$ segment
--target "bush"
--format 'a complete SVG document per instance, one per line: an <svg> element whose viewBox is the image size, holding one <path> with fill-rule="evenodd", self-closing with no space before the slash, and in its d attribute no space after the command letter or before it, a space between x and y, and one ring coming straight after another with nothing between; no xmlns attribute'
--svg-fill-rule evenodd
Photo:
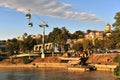
<svg viewBox="0 0 120 80"><path fill-rule="evenodd" d="M115 77L116 76L120 76L120 65L118 65L114 70Z"/></svg>
<svg viewBox="0 0 120 80"><path fill-rule="evenodd" d="M120 55L116 55L116 57L112 60L115 62L120 63Z"/></svg>
<svg viewBox="0 0 120 80"><path fill-rule="evenodd" d="M114 70L114 75L118 78L120 78L120 55L117 55L114 59L113 61L118 63L118 65Z"/></svg>
<svg viewBox="0 0 120 80"><path fill-rule="evenodd" d="M24 64L28 64L32 62L31 61L28 57L23 57L23 62Z"/></svg>

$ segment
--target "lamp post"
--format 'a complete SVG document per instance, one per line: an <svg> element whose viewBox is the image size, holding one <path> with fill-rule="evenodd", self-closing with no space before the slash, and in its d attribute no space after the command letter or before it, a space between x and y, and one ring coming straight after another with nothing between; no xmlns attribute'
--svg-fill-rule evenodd
<svg viewBox="0 0 120 80"><path fill-rule="evenodd" d="M48 27L48 24L44 22L38 26L42 28L42 51L41 58L45 58L44 46L45 42L45 27ZM28 10L29 12L30 13L26 14L26 19L30 20L29 21L28 26L32 27L33 25L32 21L31 23L31 18L30 9Z"/></svg>

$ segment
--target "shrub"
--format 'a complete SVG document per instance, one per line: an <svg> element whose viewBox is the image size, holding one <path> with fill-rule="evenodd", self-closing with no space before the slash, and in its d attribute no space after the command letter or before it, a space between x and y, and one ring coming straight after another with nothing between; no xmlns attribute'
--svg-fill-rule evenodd
<svg viewBox="0 0 120 80"><path fill-rule="evenodd" d="M23 62L24 64L28 64L32 62L31 61L28 57L23 57Z"/></svg>
<svg viewBox="0 0 120 80"><path fill-rule="evenodd" d="M114 70L114 75L118 78L120 78L120 59L120 55L118 55L112 60L115 62L119 63L118 65Z"/></svg>
<svg viewBox="0 0 120 80"><path fill-rule="evenodd" d="M116 55L116 57L112 60L115 62L116 62L120 64L120 55Z"/></svg>
<svg viewBox="0 0 120 80"><path fill-rule="evenodd" d="M114 75L116 76L120 76L120 65L118 65L114 70Z"/></svg>

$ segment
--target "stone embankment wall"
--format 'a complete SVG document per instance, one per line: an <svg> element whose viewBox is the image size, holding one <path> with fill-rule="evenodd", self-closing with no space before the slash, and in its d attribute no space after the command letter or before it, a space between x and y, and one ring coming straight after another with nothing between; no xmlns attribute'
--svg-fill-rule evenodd
<svg viewBox="0 0 120 80"><path fill-rule="evenodd" d="M0 67L3 68L36 68L49 67L53 67L60 68L64 68L69 64L63 63L32 63L30 64L3 64L5 65L0 64Z"/></svg>
<svg viewBox="0 0 120 80"><path fill-rule="evenodd" d="M109 54L92 54L87 61L87 63L98 64L102 64L111 65L115 65L118 64L113 61L113 59L118 55L120 55L116 53L112 54L113 53Z"/></svg>
<svg viewBox="0 0 120 80"><path fill-rule="evenodd" d="M118 55L120 55L120 54L116 53L112 53L108 54L93 54L88 58L87 63L89 63L97 67L97 70L102 70L113 71L114 69L117 65L118 64L114 62L113 59Z"/></svg>

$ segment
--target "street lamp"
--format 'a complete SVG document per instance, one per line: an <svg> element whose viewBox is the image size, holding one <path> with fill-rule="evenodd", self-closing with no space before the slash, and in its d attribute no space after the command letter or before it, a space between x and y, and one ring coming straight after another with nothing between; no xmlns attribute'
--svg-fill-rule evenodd
<svg viewBox="0 0 120 80"><path fill-rule="evenodd" d="M38 26L42 28L42 51L41 58L45 58L44 46L45 42L45 27L48 27L48 24L44 22ZM30 9L28 10L29 12L30 13L26 14L26 19L30 20L29 21L28 26L32 27L33 25L32 21L31 23L31 18Z"/></svg>

